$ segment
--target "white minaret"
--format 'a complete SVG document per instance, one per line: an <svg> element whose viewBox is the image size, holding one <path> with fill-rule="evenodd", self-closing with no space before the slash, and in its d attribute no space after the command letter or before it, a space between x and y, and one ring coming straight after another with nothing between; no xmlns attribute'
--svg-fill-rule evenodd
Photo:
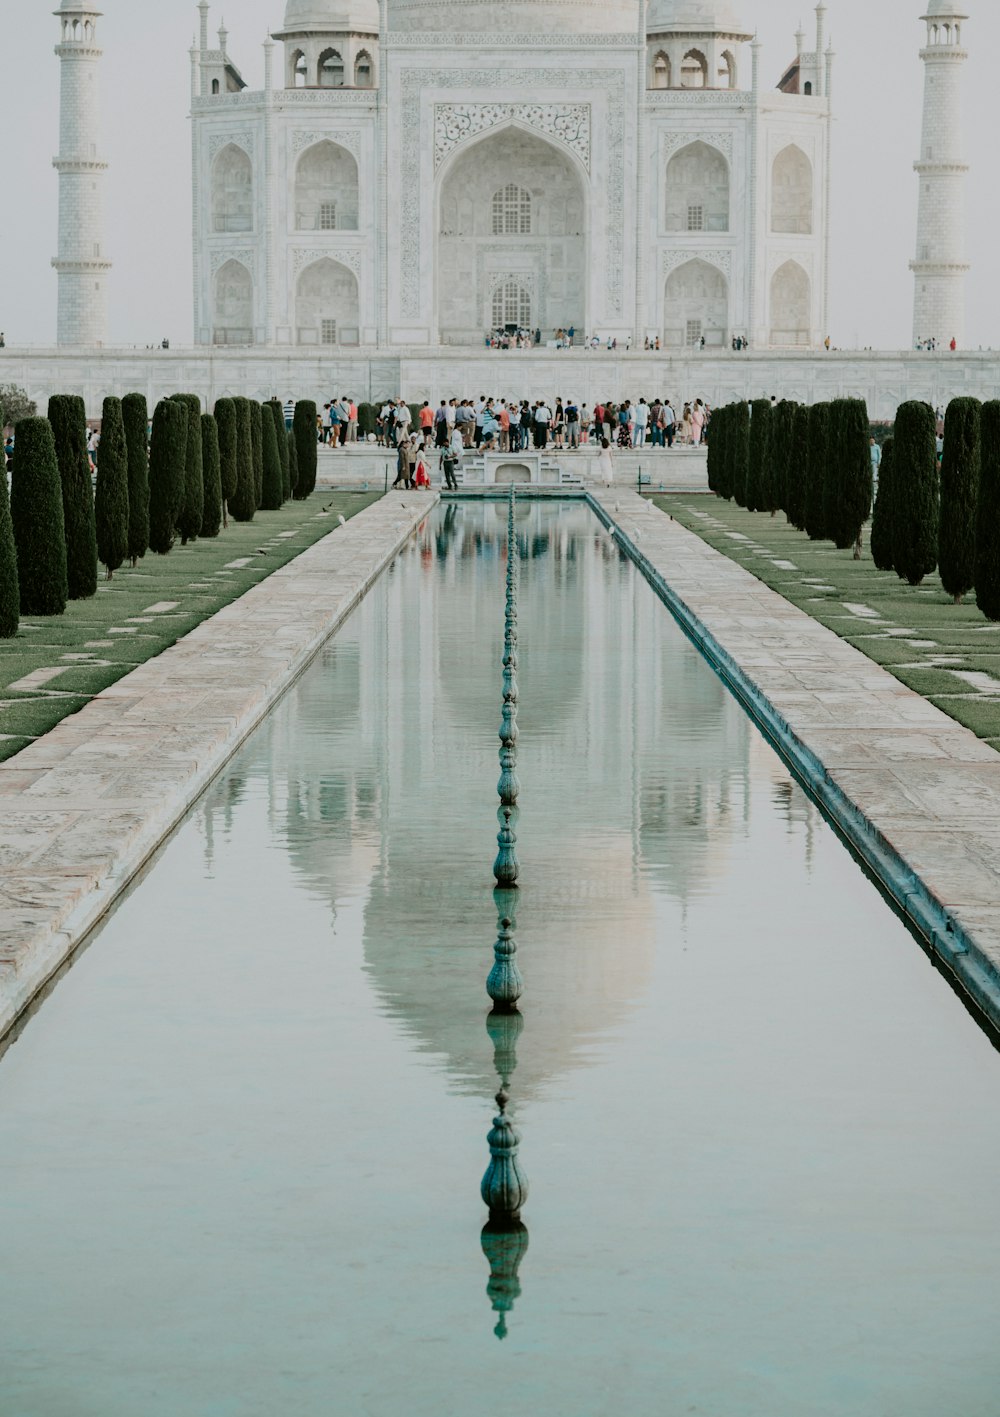
<svg viewBox="0 0 1000 1417"><path fill-rule="evenodd" d="M99 158L100 103L98 65L103 52L97 47L97 23L101 13L85 0L63 0L56 14L61 26L61 40L55 51L61 62L60 152L53 164L59 173L59 254L52 262L59 276L57 341L60 346L100 346L107 341L107 282L111 264L104 255L103 184L107 164Z"/></svg>
<svg viewBox="0 0 1000 1417"><path fill-rule="evenodd" d="M923 19L927 25L927 44L920 54L926 68L921 155L914 167L920 177L916 258L910 265L915 274L914 344L935 339L939 348L947 348L953 338L960 346L964 339L965 307L965 277L969 268L965 256L965 180L968 169L963 160L961 100L962 73L967 54L962 45L962 24L966 17L958 0L932 0Z"/></svg>

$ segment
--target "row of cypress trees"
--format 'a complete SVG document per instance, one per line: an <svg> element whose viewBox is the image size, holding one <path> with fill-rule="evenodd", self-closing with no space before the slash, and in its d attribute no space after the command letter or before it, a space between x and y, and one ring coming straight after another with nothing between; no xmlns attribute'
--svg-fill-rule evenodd
<svg viewBox="0 0 1000 1417"><path fill-rule="evenodd" d="M315 403L297 404L293 429L286 429L282 405L276 400L263 404L241 398L218 400L215 414L202 413L198 395L178 394L156 405L150 436L146 399L138 393L104 400L96 493L91 481L85 405L77 395L52 396L46 418L30 417L16 423L10 496L6 477L0 477L0 637L16 636L21 615L58 615L70 601L95 595L99 560L110 578L129 559L134 567L148 550L167 555L179 536L183 545L199 537L215 537L228 522L227 507L237 521L251 521L258 509L277 511L292 494L302 501L316 488Z"/></svg>
<svg viewBox="0 0 1000 1417"><path fill-rule="evenodd" d="M815 540L831 539L841 550L853 546L859 556L861 531L871 511L872 489L867 406L862 400L844 399L807 408L787 400L774 405L767 399L728 404L712 413L709 442L709 483L711 490L749 510L773 514L783 510L788 520Z"/></svg>

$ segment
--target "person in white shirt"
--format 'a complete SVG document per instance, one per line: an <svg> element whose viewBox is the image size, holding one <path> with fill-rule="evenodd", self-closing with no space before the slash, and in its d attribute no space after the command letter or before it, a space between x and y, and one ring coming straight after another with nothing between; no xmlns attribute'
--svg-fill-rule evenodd
<svg viewBox="0 0 1000 1417"><path fill-rule="evenodd" d="M634 447L639 448L644 446L649 417L649 409L644 398L640 398L638 405L633 409L634 437Z"/></svg>
<svg viewBox="0 0 1000 1417"><path fill-rule="evenodd" d="M536 407L534 417L535 448L546 449L548 441L548 433L552 418L551 411L543 400Z"/></svg>

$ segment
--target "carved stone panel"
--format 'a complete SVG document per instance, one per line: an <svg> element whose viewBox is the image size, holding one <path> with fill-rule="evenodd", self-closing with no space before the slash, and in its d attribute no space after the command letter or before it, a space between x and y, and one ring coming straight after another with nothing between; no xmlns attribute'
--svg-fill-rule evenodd
<svg viewBox="0 0 1000 1417"><path fill-rule="evenodd" d="M448 154L468 138L487 131L505 122L516 121L558 141L571 149L581 160L589 172L591 157L591 109L589 104L464 103L466 104L435 104L434 165L436 170Z"/></svg>

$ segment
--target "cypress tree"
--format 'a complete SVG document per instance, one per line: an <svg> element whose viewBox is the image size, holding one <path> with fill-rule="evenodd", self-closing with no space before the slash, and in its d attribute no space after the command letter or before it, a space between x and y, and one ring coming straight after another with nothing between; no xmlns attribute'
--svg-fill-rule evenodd
<svg viewBox="0 0 1000 1417"><path fill-rule="evenodd" d="M785 511L788 522L799 531L805 531L805 508L808 472L810 419L810 408L805 405L794 405L788 464L785 479Z"/></svg>
<svg viewBox="0 0 1000 1417"><path fill-rule="evenodd" d="M200 535L205 538L218 537L222 524L223 510L221 484L219 438L216 420L213 415L206 413L201 415L202 459L204 494L204 507Z"/></svg>
<svg viewBox="0 0 1000 1417"><path fill-rule="evenodd" d="M854 547L854 559L860 559L862 531L872 509L872 478L870 448L870 424L866 402L858 399L841 399L831 405L831 429L828 447L826 498L826 522L828 534L840 550Z"/></svg>
<svg viewBox="0 0 1000 1417"><path fill-rule="evenodd" d="M745 505L750 512L765 510L766 493L765 484L767 463L770 455L771 405L767 399L755 399L750 406L749 447Z"/></svg>
<svg viewBox="0 0 1000 1417"><path fill-rule="evenodd" d="M975 584L976 526L981 459L980 438L981 404L977 399L968 397L952 399L946 413L940 477L939 568L943 587L958 605Z"/></svg>
<svg viewBox="0 0 1000 1417"><path fill-rule="evenodd" d="M732 450L730 464L730 482L733 500L741 507L747 507L747 485L750 451L750 407L745 401L740 401L733 405L732 438Z"/></svg>
<svg viewBox="0 0 1000 1417"><path fill-rule="evenodd" d="M33 417L19 421L16 426L10 501L11 516L19 576L20 609L22 614L34 616L58 615L65 611L68 599L68 566L62 488L53 432L47 419Z"/></svg>
<svg viewBox="0 0 1000 1417"><path fill-rule="evenodd" d="M19 629L20 603L17 557L10 506L6 469L6 458L0 473L0 638L14 638ZM5 410L0 409L0 425L4 425Z"/></svg>
<svg viewBox="0 0 1000 1417"><path fill-rule="evenodd" d="M716 409L712 416L707 455L707 474L709 490L718 495L720 494L720 484L719 469L724 450L724 435L725 409Z"/></svg>
<svg viewBox="0 0 1000 1417"><path fill-rule="evenodd" d="M369 435L376 433L377 410L376 406L369 402L364 402L358 405L358 433L359 441L368 441Z"/></svg>
<svg viewBox="0 0 1000 1417"><path fill-rule="evenodd" d="M49 399L48 414L55 443L62 491L64 527L67 551L67 574L70 599L87 599L97 593L97 550L93 482L87 448L87 425L85 405L82 397L71 395L54 395Z"/></svg>
<svg viewBox="0 0 1000 1417"><path fill-rule="evenodd" d="M261 505L263 510L280 510L283 501L282 482L282 470L275 429L274 420L269 407L265 406L262 411L262 456L263 464L262 497Z"/></svg>
<svg viewBox="0 0 1000 1417"><path fill-rule="evenodd" d="M128 456L121 400L110 396L103 401L102 428L96 490L95 511L98 557L107 570L107 580L112 579L114 571L124 563L128 554L129 540Z"/></svg>
<svg viewBox="0 0 1000 1417"><path fill-rule="evenodd" d="M778 510L784 510L788 464L792 426L794 419L794 405L785 399L774 406L772 411L770 449L767 472L766 489L768 496L766 509L774 516Z"/></svg>
<svg viewBox="0 0 1000 1417"><path fill-rule="evenodd" d="M991 401L984 404L981 411L981 459L976 532L975 588L978 607L990 621L1000 621L1000 401Z"/></svg>
<svg viewBox="0 0 1000 1417"><path fill-rule="evenodd" d="M252 437L252 419L250 401L242 397L234 398L236 421L236 447L237 481L236 491L229 501L230 513L235 521L247 523L253 520L256 508L254 477L254 457Z"/></svg>
<svg viewBox="0 0 1000 1417"><path fill-rule="evenodd" d="M870 548L876 568L881 571L895 570L892 549L894 439L888 438L882 448L882 455L870 537Z"/></svg>
<svg viewBox="0 0 1000 1417"><path fill-rule="evenodd" d="M228 526L228 504L236 494L238 481L237 468L237 415L235 401L230 398L223 398L216 401L215 414L218 436L220 460L220 474L223 516L223 526Z"/></svg>
<svg viewBox="0 0 1000 1417"><path fill-rule="evenodd" d="M298 479L294 494L297 500L304 500L315 490L317 473L317 441L316 406L314 402L306 400L296 403L293 426L296 444Z"/></svg>
<svg viewBox="0 0 1000 1417"><path fill-rule="evenodd" d="M727 499L731 497L729 477L731 459L730 452L733 420L732 405L727 405L717 411L713 417L713 428L710 442L710 457L714 457L716 484L715 490L719 496ZM717 445L715 453L711 453L711 447L713 440Z"/></svg>
<svg viewBox="0 0 1000 1417"><path fill-rule="evenodd" d="M192 394L177 394L172 397L186 408L188 419L183 500L177 514L176 525L184 544L197 538L200 532L204 511L204 488L202 455L201 402L199 396Z"/></svg>
<svg viewBox="0 0 1000 1417"><path fill-rule="evenodd" d="M275 445L279 457L281 469L282 503L288 500L291 495L288 455L288 444L284 420L283 408L279 400L271 400L264 406L265 412L269 411L273 422L275 434Z"/></svg>
<svg viewBox="0 0 1000 1417"><path fill-rule="evenodd" d="M820 402L809 409L809 438L808 479L805 492L805 528L811 540L825 540L825 487L829 415L830 404Z"/></svg>
<svg viewBox="0 0 1000 1417"><path fill-rule="evenodd" d="M289 482L294 497L298 482L297 443L295 436L294 429L285 429L285 439L288 450L289 460Z"/></svg>
<svg viewBox="0 0 1000 1417"><path fill-rule="evenodd" d="M898 575L912 585L917 585L936 568L937 560L939 520L939 480L936 449L936 417L929 404L910 400L899 407L896 418L894 442L892 545L893 562Z"/></svg>
<svg viewBox="0 0 1000 1417"><path fill-rule="evenodd" d="M263 416L261 404L254 400L250 400L251 434L253 457L253 473L254 509L258 511L262 507L263 484Z"/></svg>
<svg viewBox="0 0 1000 1417"><path fill-rule="evenodd" d="M166 555L174 544L177 509L183 503L186 475L188 413L186 405L166 399L160 401L154 412L150 445L149 478L149 547L154 553Z"/></svg>
<svg viewBox="0 0 1000 1417"><path fill-rule="evenodd" d="M148 411L145 397L137 392L125 396L122 401L122 411L128 458L128 489L129 511L128 555L134 568L145 554L149 545L149 500Z"/></svg>

